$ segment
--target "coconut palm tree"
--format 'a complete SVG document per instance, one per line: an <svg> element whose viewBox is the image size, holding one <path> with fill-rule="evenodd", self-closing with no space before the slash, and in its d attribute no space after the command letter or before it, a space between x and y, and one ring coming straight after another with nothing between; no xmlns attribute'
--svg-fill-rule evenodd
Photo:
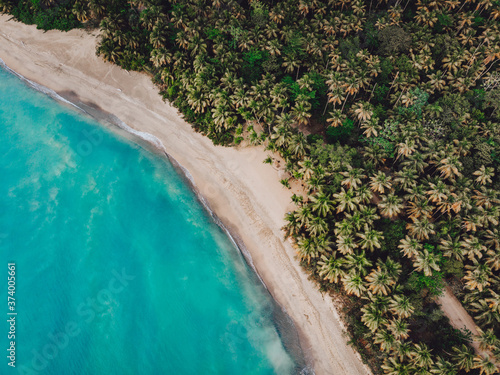
<svg viewBox="0 0 500 375"><path fill-rule="evenodd" d="M496 302L498 302L498 294L496 299L479 299L478 301L470 303L469 306L470 311L472 311L476 320L482 323L483 326L489 326L496 325L500 323L500 316L498 313L498 307L495 312L490 306L494 307ZM489 292L494 293L493 290Z"/></svg>
<svg viewBox="0 0 500 375"><path fill-rule="evenodd" d="M400 318L396 318L389 321L388 327L389 329L392 333L396 340L403 340L408 338L409 336L410 329L408 327L408 322Z"/></svg>
<svg viewBox="0 0 500 375"><path fill-rule="evenodd" d="M334 202L330 199L330 196L321 191L309 197L311 204L312 211L318 213L320 216L325 217L332 211Z"/></svg>
<svg viewBox="0 0 500 375"><path fill-rule="evenodd" d="M442 375L457 375L458 373L455 365L450 362L439 356L433 365L431 369L431 373L433 374Z"/></svg>
<svg viewBox="0 0 500 375"><path fill-rule="evenodd" d="M382 196L382 201L378 204L381 214L390 218L397 216L401 212L403 208L402 199L392 193L391 193L386 196Z"/></svg>
<svg viewBox="0 0 500 375"><path fill-rule="evenodd" d="M385 193L385 189L391 189L392 185L391 180L391 178L381 171L380 171L373 175L370 179L370 189L376 193L384 194Z"/></svg>
<svg viewBox="0 0 500 375"><path fill-rule="evenodd" d="M476 260L473 265L465 265L467 270L465 275L463 279L466 280L465 287L470 290L477 290L481 291L488 286L491 285L489 279L491 272L490 268L485 264L479 264Z"/></svg>
<svg viewBox="0 0 500 375"><path fill-rule="evenodd" d="M361 320L372 332L376 332L379 328L385 326L387 323L387 319L383 315L382 311L379 310L372 302L361 308L362 315Z"/></svg>
<svg viewBox="0 0 500 375"><path fill-rule="evenodd" d="M309 180L313 175L315 166L313 161L309 158L304 158L304 159L298 162L299 168L300 166L299 171L302 175L304 180Z"/></svg>
<svg viewBox="0 0 500 375"><path fill-rule="evenodd" d="M470 261L476 262L477 259L481 259L483 257L483 253L485 253L487 249L480 241L476 236L471 235L461 240L460 244L464 250L464 252L468 257Z"/></svg>
<svg viewBox="0 0 500 375"><path fill-rule="evenodd" d="M423 245L416 239L407 235L406 236L405 238L400 240L400 245L398 245L398 247L405 257L412 258L416 257L423 247Z"/></svg>
<svg viewBox="0 0 500 375"><path fill-rule="evenodd" d="M353 168L349 165L347 166L348 170L343 172L340 172L341 175L345 177L345 178L341 183L342 186L346 186L347 188L351 188L355 190L361 185L363 179L367 176L363 174L363 170L358 168Z"/></svg>
<svg viewBox="0 0 500 375"><path fill-rule="evenodd" d="M309 222L307 226L307 229L310 235L313 237L324 235L328 232L328 225L326 221L322 218L318 216L314 216Z"/></svg>
<svg viewBox="0 0 500 375"><path fill-rule="evenodd" d="M349 213L355 210L360 201L359 197L357 197L352 189L346 191L342 187L340 192L333 195L337 204L337 213L344 212L346 209Z"/></svg>
<svg viewBox="0 0 500 375"><path fill-rule="evenodd" d="M411 354L412 359L412 363L416 366L426 368L430 368L434 362L432 358L431 352L432 350L428 348L426 344L422 343L416 343L418 344L413 344L413 348Z"/></svg>
<svg viewBox="0 0 500 375"><path fill-rule="evenodd" d="M400 295L393 295L390 302L390 311L394 314L401 318L409 318L413 314L414 310L409 298L402 294Z"/></svg>
<svg viewBox="0 0 500 375"><path fill-rule="evenodd" d="M302 236L296 243L297 250L297 254L300 261L307 260L308 265L312 259L318 258L320 252L317 247L313 239L307 238Z"/></svg>
<svg viewBox="0 0 500 375"><path fill-rule="evenodd" d="M400 361L397 359L393 357L388 357L384 359L384 362L382 366L383 371L384 370L386 375L410 375L413 368L413 366L407 363Z"/></svg>
<svg viewBox="0 0 500 375"><path fill-rule="evenodd" d="M392 357L399 359L399 361L408 361L411 357L411 346L409 342L401 341L397 340L393 348L393 352L391 353Z"/></svg>
<svg viewBox="0 0 500 375"><path fill-rule="evenodd" d="M420 219L412 218L412 223L407 223L406 228L408 229L411 236L415 236L419 240L428 240L430 235L435 234L434 226L433 222L432 224L426 216Z"/></svg>
<svg viewBox="0 0 500 375"><path fill-rule="evenodd" d="M477 355L474 359L474 368L475 368L480 370L480 375L489 375L498 374L498 370L497 366L493 360L488 356L482 357Z"/></svg>
<svg viewBox="0 0 500 375"><path fill-rule="evenodd" d="M402 190L407 191L415 187L417 183L416 182L418 175L417 171L415 169L407 168L403 168L403 169L395 173L394 183L396 187L400 187Z"/></svg>
<svg viewBox="0 0 500 375"><path fill-rule="evenodd" d="M367 259L364 251L357 251L352 254L348 254L344 257L345 261L344 265L346 269L350 271L354 270L357 274L358 273L362 275L367 275L367 268L371 267L372 265L371 261Z"/></svg>
<svg viewBox="0 0 500 375"><path fill-rule="evenodd" d="M449 192L449 188L448 187L442 180L439 180L435 183L430 182L429 185L429 190L425 193L429 195L429 200L433 203L440 203L444 200L448 199Z"/></svg>
<svg viewBox="0 0 500 375"><path fill-rule="evenodd" d="M415 270L419 272L423 272L425 276L432 276L433 272L431 270L440 271L440 268L438 264L439 259L437 255L430 253L425 247L423 251L417 253L414 259L413 264Z"/></svg>
<svg viewBox="0 0 500 375"><path fill-rule="evenodd" d="M358 297L367 290L366 288L360 274L354 269L350 269L352 270L345 274L341 278L345 290L348 295L354 294Z"/></svg>
<svg viewBox="0 0 500 375"><path fill-rule="evenodd" d="M358 233L357 235L360 239L359 244L362 249L369 249L372 253L376 247L378 249L382 247L380 241L384 238L383 233L372 228L371 228L366 224L364 228L364 233Z"/></svg>
<svg viewBox="0 0 500 375"><path fill-rule="evenodd" d="M307 152L309 148L307 141L303 133L300 133L293 135L291 139L289 149L295 157L299 158L303 158L304 156ZM306 161L307 158L302 159ZM300 161L299 164L300 166Z"/></svg>
<svg viewBox="0 0 500 375"><path fill-rule="evenodd" d="M337 258L333 255L328 257L322 254L321 259L318 263L320 267L319 274L324 280L328 280L331 283L337 283L345 274L345 270L344 272L343 266L345 262L342 258Z"/></svg>
<svg viewBox="0 0 500 375"><path fill-rule="evenodd" d="M498 250L493 250L491 249L487 251L486 259L486 263L492 270L497 271L500 269L500 251Z"/></svg>
<svg viewBox="0 0 500 375"><path fill-rule="evenodd" d="M296 215L292 212L290 212L286 214L285 218L286 222L287 222L283 228L285 232L285 238L286 238L297 235L299 233L301 226L302 228L302 223L298 220Z"/></svg>
<svg viewBox="0 0 500 375"><path fill-rule="evenodd" d="M365 120L361 122L361 128L364 130L363 133L367 138L369 138L373 136L376 137L378 136L378 133L382 128L377 117L373 116L370 113L370 119Z"/></svg>
<svg viewBox="0 0 500 375"><path fill-rule="evenodd" d="M452 348L453 352L453 361L459 368L464 370L468 373L473 368L474 364L474 360L475 354L473 349L462 343L461 346L455 346Z"/></svg>
<svg viewBox="0 0 500 375"><path fill-rule="evenodd" d="M441 172L441 176L452 181L454 181L456 177L461 177L462 175L460 171L462 168L462 164L460 161L458 156L449 156L439 161L437 170Z"/></svg>
<svg viewBox="0 0 500 375"><path fill-rule="evenodd" d="M392 286L396 283L394 279L390 276L386 270L380 267L378 267L375 271L375 269L369 274L365 278L368 283L368 288L371 292L375 294L379 294L388 295Z"/></svg>
<svg viewBox="0 0 500 375"><path fill-rule="evenodd" d="M477 177L475 181L480 184L482 185L491 184L492 182L492 178L495 176L494 169L495 168L489 167L486 168L483 164L481 168L473 173Z"/></svg>
<svg viewBox="0 0 500 375"><path fill-rule="evenodd" d="M374 343L380 345L380 350L384 352L389 352L394 346L396 342L396 338L392 331L383 329L379 329L376 333L374 339Z"/></svg>
<svg viewBox="0 0 500 375"><path fill-rule="evenodd" d="M352 254L354 251L358 246L358 245L353 236L349 234L345 235L341 234L337 236L336 245L337 243L337 250L344 255L348 254Z"/></svg>
<svg viewBox="0 0 500 375"><path fill-rule="evenodd" d="M445 238L441 238L439 247L442 251L444 256L460 261L463 261L464 257L464 253L463 248L461 245L460 238L461 237L457 236L452 239L450 235Z"/></svg>

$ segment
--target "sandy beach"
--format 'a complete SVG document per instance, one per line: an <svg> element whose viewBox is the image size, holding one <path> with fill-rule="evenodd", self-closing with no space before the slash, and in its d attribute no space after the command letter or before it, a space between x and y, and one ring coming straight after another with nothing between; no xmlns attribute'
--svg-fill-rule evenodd
<svg viewBox="0 0 500 375"><path fill-rule="evenodd" d="M315 284L308 279L295 257L295 251L289 242L283 240L282 226L285 213L293 209L290 192L280 184L279 170L263 162L268 154L263 147L228 147L214 146L209 139L193 131L172 106L163 102L149 76L124 70L95 56L97 30L91 33L81 30L75 30L65 33L54 31L47 32L10 20L10 16L0 15L0 56L10 68L29 79L53 90L62 96L114 115L134 129L152 134L162 142L167 152L190 173L199 192L241 246L247 249L259 274L275 299L293 319L301 337L301 345L312 363L316 374L349 375L370 373L358 354L350 347L331 298L320 293Z"/></svg>

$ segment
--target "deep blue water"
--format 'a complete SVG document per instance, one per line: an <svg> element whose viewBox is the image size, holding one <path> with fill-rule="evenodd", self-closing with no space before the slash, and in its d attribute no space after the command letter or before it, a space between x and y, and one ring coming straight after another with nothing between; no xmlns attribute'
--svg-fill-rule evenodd
<svg viewBox="0 0 500 375"><path fill-rule="evenodd" d="M15 325L16 369L10 368L5 354L0 361L0 374L210 374L288 374L297 372L296 359L286 350L276 325L276 307L266 290L246 264L238 250L202 207L193 192L171 164L93 120L29 87L19 79L0 68L0 302L4 313L0 342L3 353L8 353L7 292L8 262L16 263Z"/></svg>

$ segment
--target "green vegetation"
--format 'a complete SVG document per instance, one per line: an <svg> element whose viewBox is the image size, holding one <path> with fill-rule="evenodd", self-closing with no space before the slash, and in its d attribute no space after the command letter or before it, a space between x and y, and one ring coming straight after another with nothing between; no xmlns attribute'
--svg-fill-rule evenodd
<svg viewBox="0 0 500 375"><path fill-rule="evenodd" d="M287 214L284 230L296 246L299 259L324 291L329 291L342 300L353 343L375 371L390 374L493 374L500 355L500 234L499 230L500 96L500 1L483 0L409 1L393 0L292 0L278 1L188 0L74 1L0 0L0 8L21 20L45 28L100 24L101 38L97 53L127 69L150 72L163 97L176 105L195 129L205 134L217 144L240 144L245 138L254 145L264 141L269 150L279 152L285 160L290 179L281 180L286 188L294 178L306 186L303 195L294 194L295 211ZM478 357L470 347L470 334L452 328L434 301L448 280L459 286L457 294L482 330L481 347L497 358Z"/></svg>

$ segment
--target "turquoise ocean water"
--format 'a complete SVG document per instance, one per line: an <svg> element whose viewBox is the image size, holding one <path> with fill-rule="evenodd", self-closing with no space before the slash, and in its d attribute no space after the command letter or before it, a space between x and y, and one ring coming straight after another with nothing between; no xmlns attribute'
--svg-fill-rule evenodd
<svg viewBox="0 0 500 375"><path fill-rule="evenodd" d="M233 243L200 204L196 196L170 163L131 141L119 136L95 121L29 87L18 78L0 68L0 303L4 312L1 339L3 353L9 353L7 295L8 262L16 263L15 326L16 368L10 368L5 354L0 361L0 374L259 374L293 374L301 371L302 363L294 336L289 324Z"/></svg>

